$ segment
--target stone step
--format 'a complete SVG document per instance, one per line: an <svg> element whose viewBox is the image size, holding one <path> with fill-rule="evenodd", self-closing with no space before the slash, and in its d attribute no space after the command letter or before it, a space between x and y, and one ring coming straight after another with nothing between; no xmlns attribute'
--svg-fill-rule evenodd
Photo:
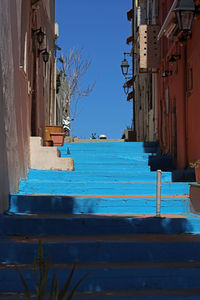
<svg viewBox="0 0 200 300"><path fill-rule="evenodd" d="M30 236L46 236L50 235L61 236L103 236L103 235L108 237L113 235L148 234L179 234L188 233L195 234L200 233L200 218L192 215L183 216L177 215L165 215L160 218L153 216L104 216L76 215L78 216L70 215L51 215L53 216L45 215L37 216L39 215L27 215L21 216L14 215L10 216L1 216L0 221L0 234L3 235Z"/></svg>
<svg viewBox="0 0 200 300"><path fill-rule="evenodd" d="M108 168L111 167L120 168L127 167L128 165L128 169L132 169L133 170L136 168L142 168L146 169L149 168L148 165L148 160L146 159L122 159L116 158L98 159L98 157L96 158L90 159L84 156L83 157L82 159L77 158L73 156L72 156L75 162L75 165L86 166L88 165L88 169L93 163L96 167L103 165L103 166Z"/></svg>
<svg viewBox="0 0 200 300"><path fill-rule="evenodd" d="M77 290L77 292L83 292L86 294L103 291L108 293L113 291L117 292L124 291L148 292L150 291L155 292L155 290L167 293L168 291L172 292L176 290L199 289L199 284L200 268L199 263L188 265L182 264L177 265L157 264L150 266L136 267L131 264L102 264L94 264L91 266L77 266L76 270L72 279L71 286L73 287L84 275L89 274L87 276ZM3 266L0 269L0 293L10 292L9 293L23 292L24 288L16 268L12 266ZM62 265L60 266L51 266L49 273L49 278L47 286L49 290L54 271L58 275L59 285L63 285L66 281L70 273L71 267ZM31 292L34 292L34 281L33 270L28 266L19 266Z"/></svg>
<svg viewBox="0 0 200 300"><path fill-rule="evenodd" d="M155 170L160 169L164 171L173 171L173 159L171 155L169 154L165 155L159 154L161 155L155 155L149 156L149 164L151 168L151 170Z"/></svg>
<svg viewBox="0 0 200 300"><path fill-rule="evenodd" d="M112 158L121 159L122 161L127 159L131 159L136 160L134 159L144 160L148 161L149 157L149 156L153 156L157 157L157 155L149 153L139 153L132 151L123 151L114 149L111 151L102 151L102 149L98 150L98 148L96 149L76 149L66 146L65 148L63 147L59 147L59 150L63 156L70 156L70 155L76 158L77 159L82 160L84 156L85 157L89 159L90 158L97 158L98 160L103 159Z"/></svg>
<svg viewBox="0 0 200 300"><path fill-rule="evenodd" d="M151 196L139 195L130 197L124 196L115 196L117 197L107 196L100 197L96 196L75 196L37 195L14 194L10 196L10 204L9 213L26 214L102 214L108 214L112 215L117 214L121 215L126 214L126 215L149 214L156 214L156 198ZM168 196L161 199L161 214L185 214L189 212L189 199L184 196ZM47 193L51 194L48 188Z"/></svg>
<svg viewBox="0 0 200 300"><path fill-rule="evenodd" d="M145 162L148 164L149 159L149 155L145 154L140 154L142 155L136 154L131 154L129 155L113 153L112 155L110 154L104 153L106 154L100 154L94 153L92 152L88 154L86 153L81 153L73 154L73 153L70 155L65 152L63 152L61 153L62 157L72 157L74 158L76 162L85 162L83 161L91 162L96 161L100 163L103 162L108 162L111 160L118 162L134 162L137 160L142 163Z"/></svg>
<svg viewBox="0 0 200 300"><path fill-rule="evenodd" d="M148 154L132 153L128 154L122 153L118 153L106 154L108 153L103 154L99 153L95 153L94 151L88 152L89 153L79 152L75 153L68 148L68 150L62 151L60 152L62 157L66 158L70 158L72 157L76 162L80 163L85 161L87 162L91 162L95 161L100 163L102 162L106 163L112 160L118 162L134 162L137 160L142 163L145 162L148 164L150 155Z"/></svg>
<svg viewBox="0 0 200 300"><path fill-rule="evenodd" d="M114 158L123 160L128 160L126 159L133 160L137 160L135 159L149 161L150 156L151 157L157 157L157 154L152 153L148 153L129 151L120 151L122 150L117 151L113 150L109 151L102 151L100 148L100 151L99 151L95 149L84 149L86 150L78 149L74 149L69 147L63 148L58 147L62 157L72 157L80 161L85 157L89 160L91 157L91 159L95 158L98 160L110 158L110 159Z"/></svg>
<svg viewBox="0 0 200 300"><path fill-rule="evenodd" d="M113 178L113 180L128 179L136 178L138 182L139 181L146 179L150 179L156 180L157 173L155 172L149 172L149 169L140 169L128 170L124 169L117 171L108 170L104 171L104 170L94 172L94 171L87 170L87 172L83 171L85 170L80 171L76 170L72 172L65 171L51 170L40 170L30 169L29 172L28 176L28 180L47 180L45 181L52 180L56 180L60 181L68 179L80 178L86 180L84 179L90 178L94 180L98 180L100 178ZM162 181L166 182L171 182L172 176L171 172L162 172Z"/></svg>
<svg viewBox="0 0 200 300"><path fill-rule="evenodd" d="M78 171L70 172L66 171L46 170L41 170L41 171L33 169L29 171L28 180L52 181L84 181L82 180L89 181L123 181L127 182L133 181L137 182L142 181L156 181L157 176L156 172L152 172L141 170L133 171L129 170L122 170L117 172L111 171L105 171L97 172L87 170L87 174L85 171ZM167 172L162 174L162 182L171 182L171 173Z"/></svg>
<svg viewBox="0 0 200 300"><path fill-rule="evenodd" d="M93 171L94 172L108 172L110 171L115 172L126 171L139 172L141 173L141 179L142 177L142 173L150 172L150 168L146 164L142 166L141 165L137 163L133 164L127 163L129 164L116 164L108 163L110 164L101 163L93 164L95 163L90 164L86 163L76 163L75 161L75 172L78 171L85 171L85 173Z"/></svg>
<svg viewBox="0 0 200 300"><path fill-rule="evenodd" d="M143 234L141 235L129 235L127 236L121 235L105 237L104 236L94 237L89 236L59 237L54 236L50 237L19 237L1 238L0 243L0 264L32 264L33 260L33 257L37 255L38 241L41 240L43 245L44 255L46 258L51 257L51 264L85 263L83 264L96 263L145 263L178 262L200 262L200 235L157 235L159 234L149 235Z"/></svg>
<svg viewBox="0 0 200 300"><path fill-rule="evenodd" d="M134 153L128 152L128 153L120 151L116 152L116 151L109 152L103 151L105 152L97 152L92 149L90 151L84 150L86 151L77 151L79 150L74 151L68 147L65 149L61 149L61 154L63 154L63 156L70 156L74 157L78 160L82 161L84 157L85 158L89 160L91 159L95 159L95 158L100 161L100 160L104 159L106 160L111 159L115 159L123 161L129 160L133 160L133 161L137 159L143 161L148 161L150 155L148 154L150 153ZM72 150L72 154L71 152Z"/></svg>
<svg viewBox="0 0 200 300"><path fill-rule="evenodd" d="M83 161L79 161L75 159L74 158L76 166L77 164L81 166L88 166L88 168L92 165L94 164L97 167L103 166L106 167L115 166L119 168L120 167L129 166L130 169L132 166L132 169L137 167L138 168L142 168L147 169L148 167L148 161L144 160L140 160L136 159L135 160L131 159L125 159L123 160L114 158L110 158L102 160L92 159L88 159L84 157L84 159Z"/></svg>
<svg viewBox="0 0 200 300"><path fill-rule="evenodd" d="M32 168L39 169L58 169L71 171L74 170L74 162L72 158L70 157L62 157L62 159L59 155L59 150L55 147L43 147L42 144L42 139L41 137L37 137L33 136L35 137L30 137L29 158L30 167Z"/></svg>
<svg viewBox="0 0 200 300"><path fill-rule="evenodd" d="M112 299L121 300L199 300L200 294L200 289L185 289L183 290L161 291L160 290L148 291L119 291L101 292L97 292L89 293L91 292L76 293L73 299L80 300L95 300L93 299L102 300L108 300ZM10 294L6 293L1 293L0 295L0 299L4 300L7 299L18 300L23 299L27 299L23 294L13 293Z"/></svg>
<svg viewBox="0 0 200 300"><path fill-rule="evenodd" d="M99 182L95 181L93 182L87 181L83 181L79 183L75 182L68 183L64 181L50 181L30 180L26 181L22 180L20 184L20 194L33 194L72 195L156 195L156 185L155 181L146 182L148 181L140 182L135 181L123 182L111 182L105 181ZM161 191L162 195L189 195L189 183L172 183L164 182L161 187Z"/></svg>
<svg viewBox="0 0 200 300"><path fill-rule="evenodd" d="M82 142L84 143L65 143L63 147L59 147L61 150L67 147L71 149L84 151L84 150L88 151L94 148L97 152L102 151L109 151L107 152L114 151L124 151L127 153L130 151L142 153L154 153L160 150L160 148L158 144L153 142L149 143L140 142L122 143L108 142L110 143L100 143L96 142L90 143L85 142L87 143Z"/></svg>

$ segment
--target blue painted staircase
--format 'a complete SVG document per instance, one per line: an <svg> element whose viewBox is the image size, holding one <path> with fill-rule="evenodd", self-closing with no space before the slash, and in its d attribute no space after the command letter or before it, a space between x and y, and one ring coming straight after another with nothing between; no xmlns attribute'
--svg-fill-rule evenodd
<svg viewBox="0 0 200 300"><path fill-rule="evenodd" d="M56 271L61 285L65 281L73 263L78 263L72 285L85 274L89 274L77 291L75 299L80 300L92 299L103 300L111 299L124 300L177 300L181 299L194 300L200 299L200 218L196 215L190 213L188 193L189 189L188 183L175 183L171 181L171 172L164 172L162 176L162 194L161 217L155 217L156 207L155 195L156 191L156 172L150 172L149 161L149 156L154 157L159 151L158 145L154 143L133 143L113 142L95 143L76 143L66 144L60 148L62 157L71 156L75 159L75 172L30 170L28 180L21 180L20 193L10 195L10 208L6 215L0 217L0 244L0 299L24 299L24 289L14 264L18 264L32 292L34 292L33 279L31 271L33 258L37 253L38 241L42 239L45 256L51 258L51 272Z"/></svg>

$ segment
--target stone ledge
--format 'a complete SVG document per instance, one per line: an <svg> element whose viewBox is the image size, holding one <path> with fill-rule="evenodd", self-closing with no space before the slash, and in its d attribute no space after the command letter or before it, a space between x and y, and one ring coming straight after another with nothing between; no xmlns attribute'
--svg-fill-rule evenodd
<svg viewBox="0 0 200 300"><path fill-rule="evenodd" d="M123 139L82 139L69 137L65 137L65 143L95 143L110 142L125 142L125 140Z"/></svg>
<svg viewBox="0 0 200 300"><path fill-rule="evenodd" d="M50 170L62 170L73 171L74 169L74 162L73 158L69 157L70 158L61 158L60 156L60 152L57 147L43 147L42 144L42 138L38 137L31 137L30 140L30 167L31 169Z"/></svg>

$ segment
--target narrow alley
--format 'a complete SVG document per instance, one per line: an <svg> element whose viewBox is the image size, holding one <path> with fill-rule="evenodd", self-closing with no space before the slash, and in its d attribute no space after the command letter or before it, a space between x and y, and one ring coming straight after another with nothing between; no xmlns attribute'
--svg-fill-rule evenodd
<svg viewBox="0 0 200 300"><path fill-rule="evenodd" d="M0 163L0 300L75 300L200 300L200 144L199 140L200 124L200 90L199 85L200 63L200 41L199 37L200 13L200 0L103 0L99 1L85 0L0 0Z"/></svg>

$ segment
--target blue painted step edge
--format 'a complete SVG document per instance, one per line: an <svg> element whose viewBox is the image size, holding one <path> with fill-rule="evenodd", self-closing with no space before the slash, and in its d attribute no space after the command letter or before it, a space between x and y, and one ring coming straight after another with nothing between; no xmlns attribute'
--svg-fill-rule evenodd
<svg viewBox="0 0 200 300"><path fill-rule="evenodd" d="M76 270L72 279L71 288L82 278L87 274L89 274L78 288L77 291L84 292L117 291L150 291L157 290L166 292L175 290L198 289L199 287L200 267L192 268L149 268L108 268L91 268L80 268ZM0 292L15 292L24 291L24 288L21 282L18 272L15 270L0 269L0 276L1 283L0 288ZM51 288L50 287L54 271L56 272L60 285L64 284L70 273L70 269L63 268L64 269L49 270L49 277L47 283L47 289ZM34 278L31 270L22 270L22 273L29 287L30 291L35 291L34 282Z"/></svg>
<svg viewBox="0 0 200 300"><path fill-rule="evenodd" d="M42 216L40 217L36 216L32 217L26 216L2 216L0 218L0 232L1 236L11 235L18 236L46 236L50 235L59 236L83 236L99 236L139 234L182 234L186 233L195 234L200 234L200 218L190 217L179 218L175 217L174 218L158 217L124 217L88 216L81 216L73 217L75 216L47 217Z"/></svg>
<svg viewBox="0 0 200 300"><path fill-rule="evenodd" d="M150 198L133 198L119 197L114 198L98 197L85 197L40 195L24 195L10 194L10 200L9 213L26 214L99 214L117 214L121 215L124 214L128 215L147 214L156 214L156 198ZM161 214L186 214L189 210L189 198L183 198L179 199L177 198L164 198L161 202Z"/></svg>
<svg viewBox="0 0 200 300"><path fill-rule="evenodd" d="M156 195L156 181L148 182L100 182L96 181L94 182L90 182L84 181L79 183L75 182L68 183L64 181L58 181L60 182L52 181L40 181L32 180L24 181L22 180L20 184L20 194L35 194L58 195ZM189 195L189 184L185 183L177 183L163 182L161 189L162 195Z"/></svg>
<svg viewBox="0 0 200 300"><path fill-rule="evenodd" d="M53 240L48 242L43 241L44 257L51 257L51 264L83 263L129 263L134 262L141 263L152 262L150 263L169 262L200 262L200 241L193 241L189 239L185 241L179 241L177 236L177 241L170 241L170 239L160 239L149 241L144 235L144 239L140 241L136 239L132 241L125 240L125 241L120 240L116 241L98 240L93 239L87 240L74 240L57 241ZM0 264L33 264L33 256L37 256L38 246L38 239L34 238L32 242L27 239L23 239L17 242L7 239L0 239Z"/></svg>

